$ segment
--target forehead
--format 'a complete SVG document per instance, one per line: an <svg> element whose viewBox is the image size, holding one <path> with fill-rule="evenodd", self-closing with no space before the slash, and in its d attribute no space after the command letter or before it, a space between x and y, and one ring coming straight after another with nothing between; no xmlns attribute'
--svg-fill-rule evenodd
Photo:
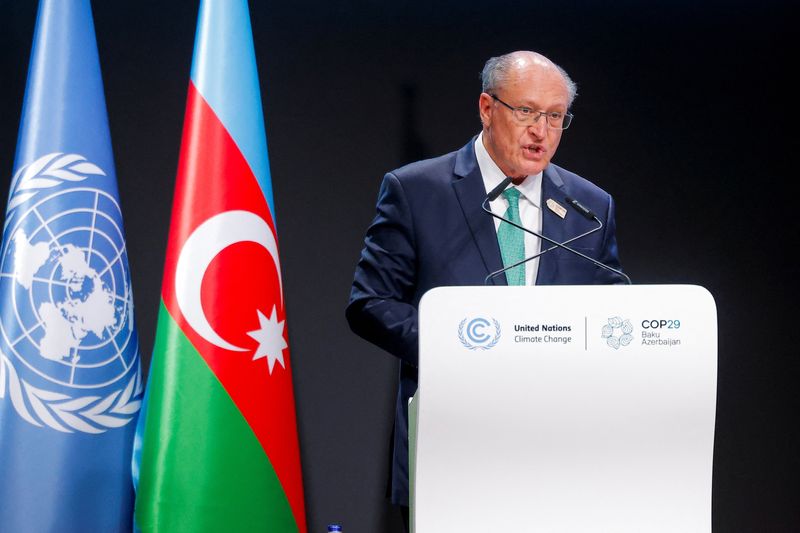
<svg viewBox="0 0 800 533"><path fill-rule="evenodd" d="M530 105L535 104L541 107L566 107L568 100L568 92L566 84L560 72L552 65L537 63L521 65L511 70L508 74L507 80L502 84L501 89L506 98L513 99L516 105Z"/></svg>

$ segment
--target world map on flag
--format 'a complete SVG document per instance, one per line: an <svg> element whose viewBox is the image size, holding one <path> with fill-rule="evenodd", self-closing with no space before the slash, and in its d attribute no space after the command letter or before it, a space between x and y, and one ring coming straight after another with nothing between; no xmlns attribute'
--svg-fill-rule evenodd
<svg viewBox="0 0 800 533"><path fill-rule="evenodd" d="M50 281L61 286L63 290L49 292L59 295L51 302L42 302L37 309L44 333L39 343L39 352L42 357L53 360L61 360L71 356L80 357L74 352L90 331L100 340L107 336L107 331L111 331L120 319L114 305L114 295L104 283L97 272L87 264L83 252L70 243L60 248L44 242L30 244L24 231L20 228L14 236L15 250L15 272L16 282L29 291L35 275L48 263L54 262L55 280Z"/></svg>

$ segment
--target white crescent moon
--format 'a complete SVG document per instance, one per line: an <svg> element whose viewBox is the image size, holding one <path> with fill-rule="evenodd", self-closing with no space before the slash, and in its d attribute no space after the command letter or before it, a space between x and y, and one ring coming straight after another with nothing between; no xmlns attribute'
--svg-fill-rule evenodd
<svg viewBox="0 0 800 533"><path fill-rule="evenodd" d="M225 349L235 351L248 351L225 341L210 325L202 308L201 299L201 284L206 271L212 260L225 248L239 242L254 242L263 246L270 254L277 270L280 294L282 295L282 284L277 245L273 232L264 219L251 212L236 210L221 213L210 218L197 227L184 243L177 262L175 276L175 292L178 305L183 315L191 327L208 342Z"/></svg>

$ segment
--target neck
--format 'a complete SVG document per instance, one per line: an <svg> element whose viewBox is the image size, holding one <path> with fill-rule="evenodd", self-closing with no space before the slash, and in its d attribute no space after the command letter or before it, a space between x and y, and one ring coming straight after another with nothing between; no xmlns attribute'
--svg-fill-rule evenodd
<svg viewBox="0 0 800 533"><path fill-rule="evenodd" d="M491 132L486 128L484 128L482 138L483 145L490 157L502 172L507 176L511 177L513 185L520 185L527 177L527 175L523 176L514 176L507 173L505 169L498 162L498 158L495 156L492 144L489 142L487 142L491 136Z"/></svg>

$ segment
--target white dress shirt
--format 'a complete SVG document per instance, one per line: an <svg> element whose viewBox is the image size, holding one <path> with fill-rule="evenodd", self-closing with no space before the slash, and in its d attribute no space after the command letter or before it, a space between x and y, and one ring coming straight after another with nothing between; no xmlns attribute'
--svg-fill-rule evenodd
<svg viewBox="0 0 800 533"><path fill-rule="evenodd" d="M542 172L528 177L520 185L513 185L520 191L519 209L522 226L541 234L542 222L541 195L542 181ZM487 193L496 187L506 177L491 157L483 144L483 136L481 131L474 144L474 148L476 157ZM526 232L524 237L525 257L534 255L540 252L541 240L537 237ZM534 285L538 270L539 258L524 263L526 285ZM504 216L508 208L508 201L501 195L489 204L491 211L500 216ZM496 231L502 221L494 218Z"/></svg>

